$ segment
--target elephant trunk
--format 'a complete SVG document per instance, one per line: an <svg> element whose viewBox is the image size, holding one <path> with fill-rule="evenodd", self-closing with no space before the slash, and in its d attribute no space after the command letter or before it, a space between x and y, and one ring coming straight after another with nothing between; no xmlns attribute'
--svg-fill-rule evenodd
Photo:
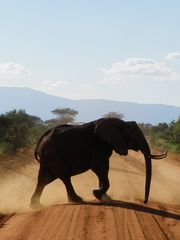
<svg viewBox="0 0 180 240"><path fill-rule="evenodd" d="M145 159L146 171L146 175L145 190L145 195L144 202L145 204L149 201L148 200L150 189L151 180L152 170L151 158L148 156L144 155Z"/></svg>
<svg viewBox="0 0 180 240"><path fill-rule="evenodd" d="M148 144L146 140L144 140L142 145L141 146L141 152L143 153L145 161L146 173L145 190L145 194L144 201L145 205L148 201L148 197L149 197L151 181L152 171L152 167L151 158L150 149Z"/></svg>
<svg viewBox="0 0 180 240"><path fill-rule="evenodd" d="M157 159L157 160L165 158L167 155L168 151L165 152L165 153L158 155L154 155L150 154L150 152L148 144L147 145L146 149L148 149L144 152L142 151L144 155L146 167L146 175L145 192L145 196L144 201L145 205L148 201L148 200L150 189L151 180L152 170L152 166L151 159Z"/></svg>

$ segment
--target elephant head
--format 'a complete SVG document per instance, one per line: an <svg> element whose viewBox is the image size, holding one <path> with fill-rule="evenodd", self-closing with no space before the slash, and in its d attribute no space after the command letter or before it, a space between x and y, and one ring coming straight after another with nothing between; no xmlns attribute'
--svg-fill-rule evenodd
<svg viewBox="0 0 180 240"><path fill-rule="evenodd" d="M128 154L128 150L141 151L144 156L146 168L146 175L145 192L144 203L148 203L149 191L150 193L151 175L152 170L151 163L151 159L161 159L166 157L167 155L167 151L163 154L159 155L152 155L148 144L147 141L137 123L133 121L129 122L126 122L122 120L114 118L103 118L105 119L100 119L97 123L95 130L95 135L99 137L102 140L110 145L115 151L121 155L126 155Z"/></svg>

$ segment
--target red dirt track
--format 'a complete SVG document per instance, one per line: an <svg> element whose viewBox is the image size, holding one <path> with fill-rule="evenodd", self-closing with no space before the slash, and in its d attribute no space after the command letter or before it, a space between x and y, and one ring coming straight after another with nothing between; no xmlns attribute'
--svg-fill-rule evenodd
<svg viewBox="0 0 180 240"><path fill-rule="evenodd" d="M1 229L0 234L0 240L16 240L23 239L32 240L36 239L41 240L75 239L79 240L94 239L102 240L109 239L130 239L134 240L141 239L153 240L180 239L177 233L173 233L172 227L180 228L180 215L167 211L163 211L156 208L149 207L128 203L116 203L112 206L109 204L100 205L96 203L77 205L71 205L67 204L51 206L44 209L12 216Z"/></svg>
<svg viewBox="0 0 180 240"><path fill-rule="evenodd" d="M15 214L8 219L4 220L3 224L0 223L0 240L60 240L74 240L96 240L120 239L124 240L128 239L137 240L141 239L154 240L180 239L180 192L179 188L180 176L180 164L170 155L167 160L153 162L153 175L152 186L148 205L143 205L144 189L144 161L140 154L131 153L127 158L121 158L114 154L112 160L110 174L109 174L111 185L110 189L108 193L112 198L121 200L116 200L109 202L99 202L94 199L91 193L92 189L97 187L97 180L91 172L73 178L73 182L78 194L84 198L87 203L81 204L77 204L57 203L51 199L47 200L48 193L52 195L58 192L58 187L63 188L63 185L56 186L57 182L50 184L44 192L41 200L44 205L50 205L38 210L32 210L27 209L26 212ZM59 202L64 202L65 197L65 192L61 191L62 197Z"/></svg>

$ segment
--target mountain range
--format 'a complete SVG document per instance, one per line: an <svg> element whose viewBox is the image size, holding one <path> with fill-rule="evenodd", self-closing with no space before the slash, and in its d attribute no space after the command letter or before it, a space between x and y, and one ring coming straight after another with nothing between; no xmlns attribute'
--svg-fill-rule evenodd
<svg viewBox="0 0 180 240"><path fill-rule="evenodd" d="M47 120L56 117L50 112L59 107L61 108L68 107L78 111L78 114L76 118L77 121L84 122L90 121L101 117L105 114L109 112L113 112L122 113L124 116L124 120L132 120L136 121L140 123L144 122L145 123L156 124L162 122L170 123L172 120L176 120L180 115L180 107L161 104L144 104L128 102L123 102L110 100L100 99L86 99L76 100L50 95L46 93L29 88L11 87L0 87L0 114L7 112L14 109L23 109L29 114L39 116L43 120Z"/></svg>

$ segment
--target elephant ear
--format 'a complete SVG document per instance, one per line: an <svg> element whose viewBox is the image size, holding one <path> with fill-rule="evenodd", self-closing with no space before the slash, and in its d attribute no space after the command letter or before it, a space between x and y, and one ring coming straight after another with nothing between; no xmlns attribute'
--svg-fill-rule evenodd
<svg viewBox="0 0 180 240"><path fill-rule="evenodd" d="M127 155L128 151L125 139L123 135L123 130L125 127L125 122L119 119L112 118L102 119L101 120L97 122L95 129L95 132L94 132L97 137L111 146L115 151L121 155Z"/></svg>

